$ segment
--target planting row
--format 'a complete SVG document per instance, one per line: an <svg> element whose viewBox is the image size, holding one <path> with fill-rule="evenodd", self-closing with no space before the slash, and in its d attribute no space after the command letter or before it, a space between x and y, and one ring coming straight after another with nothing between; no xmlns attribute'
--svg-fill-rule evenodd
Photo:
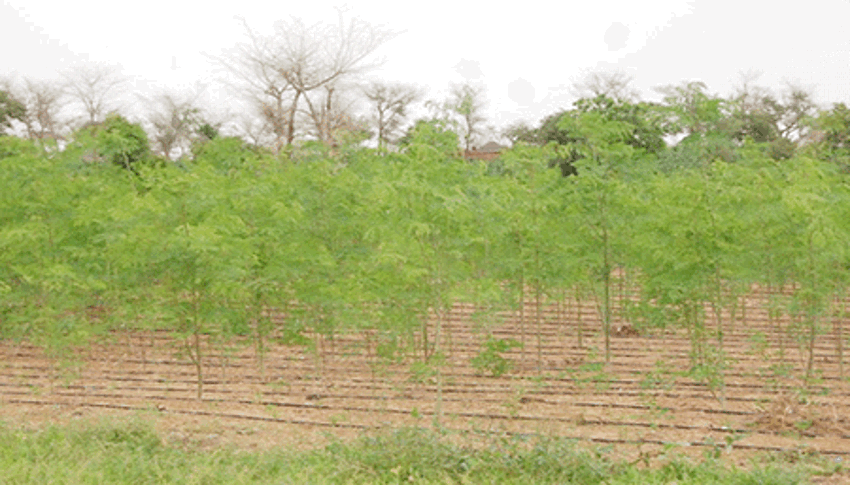
<svg viewBox="0 0 850 486"><path fill-rule="evenodd" d="M382 154L355 147L304 155L296 162L213 141L194 161L162 167L125 168L92 163L72 150L50 153L23 146L5 149L0 168L0 330L5 338L25 337L47 347L64 348L111 329L168 329L180 339L202 382L202 336L251 335L261 357L270 337L304 344L314 335L330 336L365 330L380 338L386 359L408 356L439 362L446 337L441 326L453 302L475 303L483 334L497 323L497 312L520 308L521 341L541 339L542 305L568 299L593 302L600 317L605 361L610 360L612 322L627 319L637 330L661 326L688 333L693 373L722 383L725 366L724 336L741 298L756 285L770 293L768 319L789 319L782 331L808 349L805 378L816 376L814 348L834 317L842 321L847 284L850 195L846 176L822 161L802 156L779 162L764 156L758 146L744 145L735 164L721 162L690 169L662 170L653 157L619 141L621 124L588 118L580 147L515 147L490 164L462 161L425 125L404 153ZM575 175L565 177L549 163L565 150L581 154ZM499 353L516 346L496 338L485 340L486 352ZM844 333L839 325L837 352L842 363ZM273 320L270 307L288 318Z"/></svg>

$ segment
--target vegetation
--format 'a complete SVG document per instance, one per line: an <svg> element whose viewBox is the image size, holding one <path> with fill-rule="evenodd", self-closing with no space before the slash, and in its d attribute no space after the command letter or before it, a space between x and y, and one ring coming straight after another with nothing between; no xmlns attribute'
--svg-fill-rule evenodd
<svg viewBox="0 0 850 486"><path fill-rule="evenodd" d="M570 441L539 438L497 437L476 439L478 445L455 445L465 439L418 429L406 429L349 442L333 441L327 446L313 450L295 450L280 448L259 452L244 451L231 447L208 451L198 445L170 443L156 433L150 423L137 419L130 422L107 420L31 430L0 424L0 482L7 484L196 484L268 484L273 483L374 484L580 484L640 483L647 484L683 483L688 484L801 484L838 472L837 467L817 457L802 456L793 461L777 456L760 457L742 469L712 456L693 461L671 450L647 464L614 459L607 450L583 448Z"/></svg>
<svg viewBox="0 0 850 486"><path fill-rule="evenodd" d="M345 86L369 67L368 57L394 33L340 17L339 29L304 25L296 18L280 26L275 38L262 38L246 27L249 40L223 62L238 79L257 116L235 137L196 106L197 96L158 95L146 120L133 122L116 112L106 114L107 93L122 81L107 68L68 78L89 119L83 127L61 115L62 89L47 82L0 83L0 131L26 137L0 136L0 339L27 340L44 347L55 360L73 356L73 350L115 330L164 330L179 342L179 355L193 366L200 399L212 349L251 341L262 377L268 340L310 347L319 365L340 335L357 335L377 368L380 360L407 362L437 384L437 423L444 368L452 351L444 317L456 302L482 308L481 349L470 360L481 375L511 374L513 354L537 351L537 371L543 374L542 306L584 301L596 303L604 344L598 371L614 358L611 340L614 321L684 333L690 339L690 367L684 373L723 402L728 364L723 339L734 323L739 297L756 286L773 292L769 316L778 338L777 371L810 387L818 377L816 350L830 323L837 329L836 357L843 375L845 299L848 293L850 218L850 116L844 103L820 113L799 88L778 96L745 83L735 95L723 98L698 81L662 87L663 102L644 102L627 89L627 79L594 77L582 87L587 95L534 127L517 125L509 135L516 143L488 163L463 157L484 132L484 91L473 85L456 86L447 102L426 102L439 113L404 126L411 107L423 94L413 87L376 83L361 91L372 103L378 150L362 146L370 128L352 107ZM406 441L434 454L436 476L420 476L419 464L385 476L356 475L365 468L358 461L349 476L328 476L329 482L526 481L492 464L547 464L534 482L641 480L636 471L591 457L593 474L574 478L572 469L550 464L549 444L496 458L434 444L434 437L407 432L359 445L373 461L387 460L371 447ZM165 448L146 430L115 433L121 446L164 455L180 464L209 459ZM520 341L497 339L492 331L496 312L519 312ZM661 481L734 481L735 476L713 476L681 464L657 477ZM84 474L78 477L22 476L20 481L100 481ZM789 367L786 345L795 343L804 358L798 367ZM638 296L625 313L621 288L627 285ZM222 477L221 482L272 480L273 476ZM502 476L472 476L480 461ZM218 476L189 476L189 480L219 482ZM55 430L33 440L58 441ZM141 475L139 481L182 479ZM463 467L445 452L470 459ZM282 475L299 480L300 469ZM584 350L582 327L577 348ZM586 349L590 361L599 350Z"/></svg>

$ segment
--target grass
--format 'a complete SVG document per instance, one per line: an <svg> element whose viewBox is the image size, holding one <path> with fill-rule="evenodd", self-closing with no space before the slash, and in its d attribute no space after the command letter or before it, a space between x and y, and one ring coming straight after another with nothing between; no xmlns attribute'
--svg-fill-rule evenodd
<svg viewBox="0 0 850 486"><path fill-rule="evenodd" d="M220 484L290 483L361 484L473 483L478 484L549 484L654 483L790 484L811 482L814 475L838 472L838 468L826 459L815 456L784 457L767 455L747 468L739 468L708 456L699 462L672 454L650 467L612 459L609 451L584 447L560 439L492 438L473 448L457 445L461 436L443 435L421 429L403 429L346 443L337 441L323 448L304 451L283 448L255 453L228 447L210 451L191 446L170 446L156 433L152 424L141 419L122 421L104 419L98 422L81 423L30 430L0 424L0 483L158 484L162 483L185 484L201 483Z"/></svg>

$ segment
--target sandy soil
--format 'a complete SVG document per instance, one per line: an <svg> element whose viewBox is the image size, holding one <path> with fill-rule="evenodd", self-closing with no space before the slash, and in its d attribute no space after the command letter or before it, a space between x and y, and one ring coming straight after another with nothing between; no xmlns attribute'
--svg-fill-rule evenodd
<svg viewBox="0 0 850 486"><path fill-rule="evenodd" d="M769 326L758 294L747 300L746 318L725 316L724 350L731 364L724 372L725 387L713 390L695 379L674 374L689 368L690 341L683 332L640 332L618 321L611 339L612 361L604 364L604 342L593 306L547 306L539 324L534 322L534 306L529 302L524 326L513 314L491 330L497 338L525 339L525 348L504 353L516 364L512 371L500 377L481 376L469 363L480 350L483 336L471 322L472 307L457 304L442 327L447 360L439 376L415 376L410 361L393 364L378 360L362 334L321 341L322 356L303 347L272 344L265 357L263 375L251 342L203 343L203 388L199 400L196 368L181 351L180 342L165 332L115 333L88 348L56 357L28 343L0 342L0 421L27 426L108 416L142 416L155 422L169 442L214 448L225 444L244 449L262 449L282 445L317 447L336 437L351 438L401 426L432 426L436 417L443 427L469 432L469 437L491 434L557 435L611 447L631 457L653 458L670 449L693 454L719 449L743 459L761 451L822 452L842 461L850 460L850 386L840 377L835 329L818 337L814 362L820 378L805 391L801 380L806 358L797 345ZM780 362L793 366L790 378L776 369Z"/></svg>

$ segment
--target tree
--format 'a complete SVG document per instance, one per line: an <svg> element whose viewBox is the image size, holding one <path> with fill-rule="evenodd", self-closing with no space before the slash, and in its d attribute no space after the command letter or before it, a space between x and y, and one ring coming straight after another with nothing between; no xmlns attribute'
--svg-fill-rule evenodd
<svg viewBox="0 0 850 486"><path fill-rule="evenodd" d="M845 171L850 171L850 109L845 103L835 103L830 110L821 111L817 117L806 122L813 128L813 134L809 138L810 149L817 155L839 165Z"/></svg>
<svg viewBox="0 0 850 486"><path fill-rule="evenodd" d="M102 160L135 172L135 166L148 157L150 150L147 135L141 126L130 122L120 115L116 114L109 114L103 122L87 125L76 132L74 138L86 145L85 141L86 137L91 137L95 157Z"/></svg>
<svg viewBox="0 0 850 486"><path fill-rule="evenodd" d="M431 119L419 119L409 128L403 137L399 140L399 144L403 147L407 148L417 144L426 145L436 150L441 154L452 157L459 157L458 146L458 136L447 124L445 120L433 118Z"/></svg>
<svg viewBox="0 0 850 486"><path fill-rule="evenodd" d="M707 93L707 85L699 80L653 88L663 95L664 105L667 109L667 116L664 122L667 132L682 138L677 147L687 165L711 162L718 158L729 162L736 159L735 150L738 145L735 140L737 125L733 116L734 104L716 95ZM670 165L677 166L686 165L678 161L671 161Z"/></svg>
<svg viewBox="0 0 850 486"><path fill-rule="evenodd" d="M203 123L201 110L197 106L198 94L188 95L178 95L164 92L159 94L149 101L152 107L148 115L148 121L152 125L151 140L157 151L169 160L176 150L182 155L188 153L196 131Z"/></svg>
<svg viewBox="0 0 850 486"><path fill-rule="evenodd" d="M480 136L482 132L482 124L487 120L482 113L486 105L484 98L484 88L479 86L473 86L469 82L461 85L452 87L447 106L453 113L461 119L462 135L464 142L464 147L468 152L471 148L473 139L477 136Z"/></svg>
<svg viewBox="0 0 850 486"><path fill-rule="evenodd" d="M241 119L241 126L246 135L256 144L264 143L270 134L276 150L280 149L286 141L291 141L295 134L288 132L292 106L290 98L293 92L289 83L280 70L277 60L273 37L263 37L253 31L242 18L248 42L238 44L228 55L212 59L236 78L236 83L230 82L232 89L241 95L258 114L260 123L246 118Z"/></svg>
<svg viewBox="0 0 850 486"><path fill-rule="evenodd" d="M593 98L584 98L575 102L575 108L571 110L563 110L544 119L535 134L525 134L526 140L542 144L553 142L560 146L578 147L587 142L581 120L590 120L590 117L581 118L585 114L599 115L603 121L621 124L629 129L618 132L608 143L621 143L651 154L661 154L666 148L664 137L669 131L665 110L658 104L646 102L635 103L620 99L611 98L605 95L600 95ZM573 164L582 157L578 150L562 150L560 155L550 161L550 166L558 166L564 176L575 175L577 171ZM568 123L564 120L574 120L576 123Z"/></svg>
<svg viewBox="0 0 850 486"><path fill-rule="evenodd" d="M508 140L513 145L522 142L529 144L537 144L540 142L538 129L533 128L524 121L519 121L511 124L502 131L502 136Z"/></svg>
<svg viewBox="0 0 850 486"><path fill-rule="evenodd" d="M797 142L805 136L808 128L803 121L816 114L817 108L811 93L799 85L787 83L785 91L778 96L771 89L753 84L761 74L753 71L741 74L741 84L737 86L730 103L735 107L733 115L736 122L735 139L741 141L748 137L759 143L768 144L769 155L775 159L787 159L794 155Z"/></svg>
<svg viewBox="0 0 850 486"><path fill-rule="evenodd" d="M63 138L61 134L64 124L60 117L64 95L60 85L47 81L24 79L22 85L16 86L12 81L7 79L3 83L7 106L16 114L15 118L23 123L28 139L41 140L48 138L56 139ZM8 122L10 118L6 117L4 121ZM23 111L19 107L23 105Z"/></svg>
<svg viewBox="0 0 850 486"><path fill-rule="evenodd" d="M4 90L0 90L0 134L12 127L11 120L17 120L22 123L26 116L26 109L25 105L15 98L8 92Z"/></svg>
<svg viewBox="0 0 850 486"><path fill-rule="evenodd" d="M317 97L313 101L309 96L304 97L308 109L307 113L312 126L307 130L313 137L327 144L336 145L349 142L353 139L359 139L358 142L370 138L371 134L368 130L368 123L362 120L354 114L354 100L346 99L345 94L350 90L340 89L335 83L324 87L321 97Z"/></svg>
<svg viewBox="0 0 850 486"><path fill-rule="evenodd" d="M288 146L293 143L296 131L296 120L302 101L308 105L307 114L320 138L328 136L326 115L331 114L335 92L346 78L374 67L378 63L366 63L367 58L395 34L357 19L346 20L340 10L338 25L321 24L305 25L302 20L294 17L276 24L274 35L270 37L260 37L246 26L252 44L241 46L237 54L245 57L241 62L224 64L229 71L248 83L256 94L257 88L274 103L263 104L263 115L269 119L280 143L284 137ZM314 95L318 90L323 103Z"/></svg>
<svg viewBox="0 0 850 486"><path fill-rule="evenodd" d="M104 119L107 112L112 110L110 101L122 85L126 83L126 78L120 74L120 67L101 64L88 64L76 66L62 75L65 80L64 89L75 101L83 105L88 117L87 123L95 123Z"/></svg>
<svg viewBox="0 0 850 486"><path fill-rule="evenodd" d="M379 150L387 144L392 142L405 120L409 106L422 98L423 94L422 90L414 86L399 84L391 84L381 81L374 81L362 88L363 94L372 104L372 113L370 121L377 132L377 138Z"/></svg>
<svg viewBox="0 0 850 486"><path fill-rule="evenodd" d="M601 71L589 72L581 81L574 82L572 86L574 94L579 98L595 98L603 96L616 100L621 101L635 102L639 100L639 93L629 86L633 81L632 77L620 71L609 72Z"/></svg>

